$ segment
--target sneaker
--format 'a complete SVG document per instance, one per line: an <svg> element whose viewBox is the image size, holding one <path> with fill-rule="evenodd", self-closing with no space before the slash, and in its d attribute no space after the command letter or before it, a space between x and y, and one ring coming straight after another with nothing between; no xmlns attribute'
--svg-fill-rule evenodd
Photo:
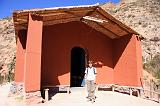
<svg viewBox="0 0 160 106"><path fill-rule="evenodd" d="M88 98L87 101L87 102L92 101L92 100Z"/></svg>
<svg viewBox="0 0 160 106"><path fill-rule="evenodd" d="M94 103L95 101L96 100L91 100L91 103Z"/></svg>
<svg viewBox="0 0 160 106"><path fill-rule="evenodd" d="M89 96L85 97L88 98L89 98Z"/></svg>

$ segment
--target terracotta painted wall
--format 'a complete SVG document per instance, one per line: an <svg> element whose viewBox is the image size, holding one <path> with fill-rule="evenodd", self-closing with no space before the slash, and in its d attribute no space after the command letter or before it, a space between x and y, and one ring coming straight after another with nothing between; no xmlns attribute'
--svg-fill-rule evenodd
<svg viewBox="0 0 160 106"><path fill-rule="evenodd" d="M23 82L24 80L24 57L25 59L24 54L25 56L26 43L27 31L25 30L20 30L18 34L17 42L16 47L17 47L16 52L16 60L15 75L15 81L18 82Z"/></svg>
<svg viewBox="0 0 160 106"><path fill-rule="evenodd" d="M25 74L24 79L25 91L28 92L40 90L41 78L41 54L42 38L43 22L41 21L33 20L31 16L29 14L29 19L27 35L26 50L25 57L25 61L24 76Z"/></svg>
<svg viewBox="0 0 160 106"><path fill-rule="evenodd" d="M128 35L114 40L114 51L113 49L114 57L114 80L115 84L123 85L128 86L139 86L140 83L139 83L141 75L142 67L141 68L142 64L141 59L142 58L140 46L140 41L137 41L137 37L134 35L132 36Z"/></svg>
<svg viewBox="0 0 160 106"><path fill-rule="evenodd" d="M142 65L141 43L135 35L131 36L125 36L118 39L111 40L105 35L92 29L86 25L80 22L72 22L65 24L60 24L52 26L43 27L43 34L41 34L42 30L42 22L35 22L31 20L31 25L28 31L28 37L30 40L27 46L27 61L26 66L24 66L25 62L25 58L26 42L27 31L25 30L20 31L18 36L17 43L16 73L15 78L15 82L22 82L25 78L25 83L26 91L32 91L40 89L40 79L43 85L59 85L61 84L66 85L70 85L70 78L71 56L71 49L74 47L80 47L86 50L86 52L90 60L92 60L99 64L94 65L97 69L98 74L97 77L97 84L112 84L114 83L122 85L136 86L140 86L140 81ZM42 56L41 53L41 35L43 35L42 48Z"/></svg>
<svg viewBox="0 0 160 106"><path fill-rule="evenodd" d="M102 63L102 65L99 64L94 66L96 67L98 72L97 79L97 83L101 84L106 83L113 83L113 61L112 44L112 40L110 39L106 36L92 29L86 25L82 23L78 22L69 22L71 23L64 24L60 24L52 26L45 27L44 26L43 31L42 60L42 85L51 85L70 84L70 74L71 54L71 49L78 46L83 48L88 52L89 58L95 62Z"/></svg>
<svg viewBox="0 0 160 106"><path fill-rule="evenodd" d="M141 78L142 76L142 71L143 67L142 62L142 53L141 42L139 38L137 36L136 38L136 48L137 54L136 52L137 58L137 76L138 82L138 86L142 86Z"/></svg>

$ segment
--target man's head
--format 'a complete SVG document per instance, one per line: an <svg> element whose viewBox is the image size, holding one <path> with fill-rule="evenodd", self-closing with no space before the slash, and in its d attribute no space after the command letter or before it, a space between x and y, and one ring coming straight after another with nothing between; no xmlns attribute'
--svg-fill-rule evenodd
<svg viewBox="0 0 160 106"><path fill-rule="evenodd" d="M89 67L92 67L92 61L89 61L88 63Z"/></svg>

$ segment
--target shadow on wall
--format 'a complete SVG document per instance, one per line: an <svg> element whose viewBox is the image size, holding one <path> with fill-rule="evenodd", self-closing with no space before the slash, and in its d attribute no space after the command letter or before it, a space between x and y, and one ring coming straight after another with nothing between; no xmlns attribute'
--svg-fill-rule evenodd
<svg viewBox="0 0 160 106"><path fill-rule="evenodd" d="M88 58L90 58L93 62L94 67L98 68L102 68L104 66L111 67L109 68L114 68L118 62L121 56L123 55L124 51L126 48L128 44L129 43L132 36L131 35L127 35L123 36L119 38L114 39L110 41L109 40L105 42L110 42L111 45L109 46L113 48L110 48L109 50L107 46L103 48L105 50L103 51L98 48L92 47L90 47L96 50L97 51L93 54L88 51L87 55L88 53ZM106 40L110 38L106 37L107 36L102 34L100 35L96 35L100 37L105 36L104 40L105 38ZM110 56L110 58L107 57L106 59L106 56ZM108 61L109 60L111 61Z"/></svg>
<svg viewBox="0 0 160 106"><path fill-rule="evenodd" d="M130 35L126 35L121 37L117 39L114 39L113 42L113 66L115 67L118 62L120 59L120 58L122 55L130 40L132 36Z"/></svg>
<svg viewBox="0 0 160 106"><path fill-rule="evenodd" d="M20 30L18 33L18 37L23 48L24 49L26 49L26 45L27 37L27 30Z"/></svg>
<svg viewBox="0 0 160 106"><path fill-rule="evenodd" d="M105 71L108 76L112 75L113 72L111 72L121 56L126 46L129 41L130 36L126 37L113 40L103 34L80 22L71 22L64 24L60 24L49 26L45 26L43 29L42 59L41 68L41 84L42 86L53 85L58 85L62 84L65 85L69 85L70 83L70 74L71 66L70 68L71 60L71 52L72 48L76 47L80 47L86 50L87 58L87 60L91 60L95 62L94 66L97 68L103 68L103 72ZM111 70L108 72L106 71ZM103 73L100 74L103 75Z"/></svg>

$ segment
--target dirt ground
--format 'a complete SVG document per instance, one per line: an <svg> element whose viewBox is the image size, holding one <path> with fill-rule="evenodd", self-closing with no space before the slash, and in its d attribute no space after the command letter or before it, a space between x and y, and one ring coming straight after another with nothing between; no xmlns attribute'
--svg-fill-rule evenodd
<svg viewBox="0 0 160 106"><path fill-rule="evenodd" d="M123 94L110 92L111 91L100 91L96 94L97 98L95 102L96 103L87 102L86 97L85 99L86 95L84 94L79 92L75 93L67 94L63 93L59 94L61 93L56 94L53 98L54 99L50 101L43 104L35 105L38 106L66 106L64 105L69 106L108 106L106 105L111 106L160 106L160 104L153 101L147 100L140 98L136 97Z"/></svg>
<svg viewBox="0 0 160 106"><path fill-rule="evenodd" d="M160 103L157 103L153 101L140 98L119 93L108 91L100 91L96 92L96 96L97 96L95 103L87 102L86 96L86 92L84 91L75 91L69 94L65 93L57 93L57 94L53 96L51 100L47 102L34 105L29 105L32 106L67 106L160 106ZM0 86L0 106L20 106L25 105L21 102L16 102L10 99L9 100L7 96L9 89L9 83L8 85Z"/></svg>

